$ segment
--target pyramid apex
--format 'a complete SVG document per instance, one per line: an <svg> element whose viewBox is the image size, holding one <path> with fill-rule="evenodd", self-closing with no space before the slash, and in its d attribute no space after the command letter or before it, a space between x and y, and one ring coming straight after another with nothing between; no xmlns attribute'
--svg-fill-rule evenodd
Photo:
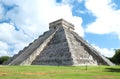
<svg viewBox="0 0 120 79"><path fill-rule="evenodd" d="M60 20L57 20L53 22L49 23L49 29L51 30L56 29L60 27L64 27L66 29L72 30L73 32L74 28L74 25L70 23L63 19L58 19Z"/></svg>

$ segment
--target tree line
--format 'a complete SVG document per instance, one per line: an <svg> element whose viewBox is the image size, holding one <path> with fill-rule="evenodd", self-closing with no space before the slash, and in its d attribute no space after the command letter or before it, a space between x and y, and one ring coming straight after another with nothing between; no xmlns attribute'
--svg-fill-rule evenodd
<svg viewBox="0 0 120 79"><path fill-rule="evenodd" d="M120 65L120 49L115 49L115 54L112 56L114 57L108 58L109 60L117 65Z"/></svg>
<svg viewBox="0 0 120 79"><path fill-rule="evenodd" d="M7 61L9 61L7 60L11 57L7 56L1 56L0 59L0 64L2 64Z"/></svg>

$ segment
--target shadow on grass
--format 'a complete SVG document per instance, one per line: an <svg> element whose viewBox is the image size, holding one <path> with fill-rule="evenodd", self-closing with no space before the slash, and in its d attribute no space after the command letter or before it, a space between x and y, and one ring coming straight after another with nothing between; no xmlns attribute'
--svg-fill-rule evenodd
<svg viewBox="0 0 120 79"><path fill-rule="evenodd" d="M105 68L105 71L110 72L120 72L120 68Z"/></svg>

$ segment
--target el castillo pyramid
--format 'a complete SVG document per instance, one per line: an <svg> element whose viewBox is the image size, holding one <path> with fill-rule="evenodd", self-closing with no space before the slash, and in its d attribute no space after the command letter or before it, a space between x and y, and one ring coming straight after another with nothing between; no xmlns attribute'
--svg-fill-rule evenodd
<svg viewBox="0 0 120 79"><path fill-rule="evenodd" d="M76 33L74 31L74 25L62 19L57 20L49 24L49 31L46 32L37 39L31 43L17 54L12 57L8 62L8 65L48 65L65 66L74 66L91 65L114 65L114 64L110 62L110 61L100 54L100 52L99 52L89 44L81 37Z"/></svg>

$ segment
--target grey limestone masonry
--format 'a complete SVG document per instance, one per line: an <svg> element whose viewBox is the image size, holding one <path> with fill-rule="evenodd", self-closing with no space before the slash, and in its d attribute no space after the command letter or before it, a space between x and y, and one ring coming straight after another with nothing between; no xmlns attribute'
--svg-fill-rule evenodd
<svg viewBox="0 0 120 79"><path fill-rule="evenodd" d="M11 65L19 65L23 64L23 62L25 62L26 59L30 57L30 54L31 56L34 51L35 53L37 49L38 50L39 47L43 44L44 44L44 41L56 31L54 30L50 31L49 31L45 33L32 43L30 44L29 45L29 46L24 48L24 49L17 54L20 54L15 56L17 57L13 57L12 61L8 64ZM31 60L28 60L28 62L31 62ZM28 63L24 63L24 66L25 65Z"/></svg>
<svg viewBox="0 0 120 79"><path fill-rule="evenodd" d="M62 19L60 19L58 20L53 22L49 24L49 31L46 32L37 39L31 43L17 54L12 57L7 63L9 65L48 65L65 66L75 66L92 65L115 65L103 56L94 48L81 37L76 33L74 31L74 25Z"/></svg>
<svg viewBox="0 0 120 79"><path fill-rule="evenodd" d="M71 54L69 50L69 47L67 41L66 36L64 32L64 30L61 26L59 29L48 44L45 48L36 58L33 62L32 64L45 65L72 65L73 63L71 56Z"/></svg>

